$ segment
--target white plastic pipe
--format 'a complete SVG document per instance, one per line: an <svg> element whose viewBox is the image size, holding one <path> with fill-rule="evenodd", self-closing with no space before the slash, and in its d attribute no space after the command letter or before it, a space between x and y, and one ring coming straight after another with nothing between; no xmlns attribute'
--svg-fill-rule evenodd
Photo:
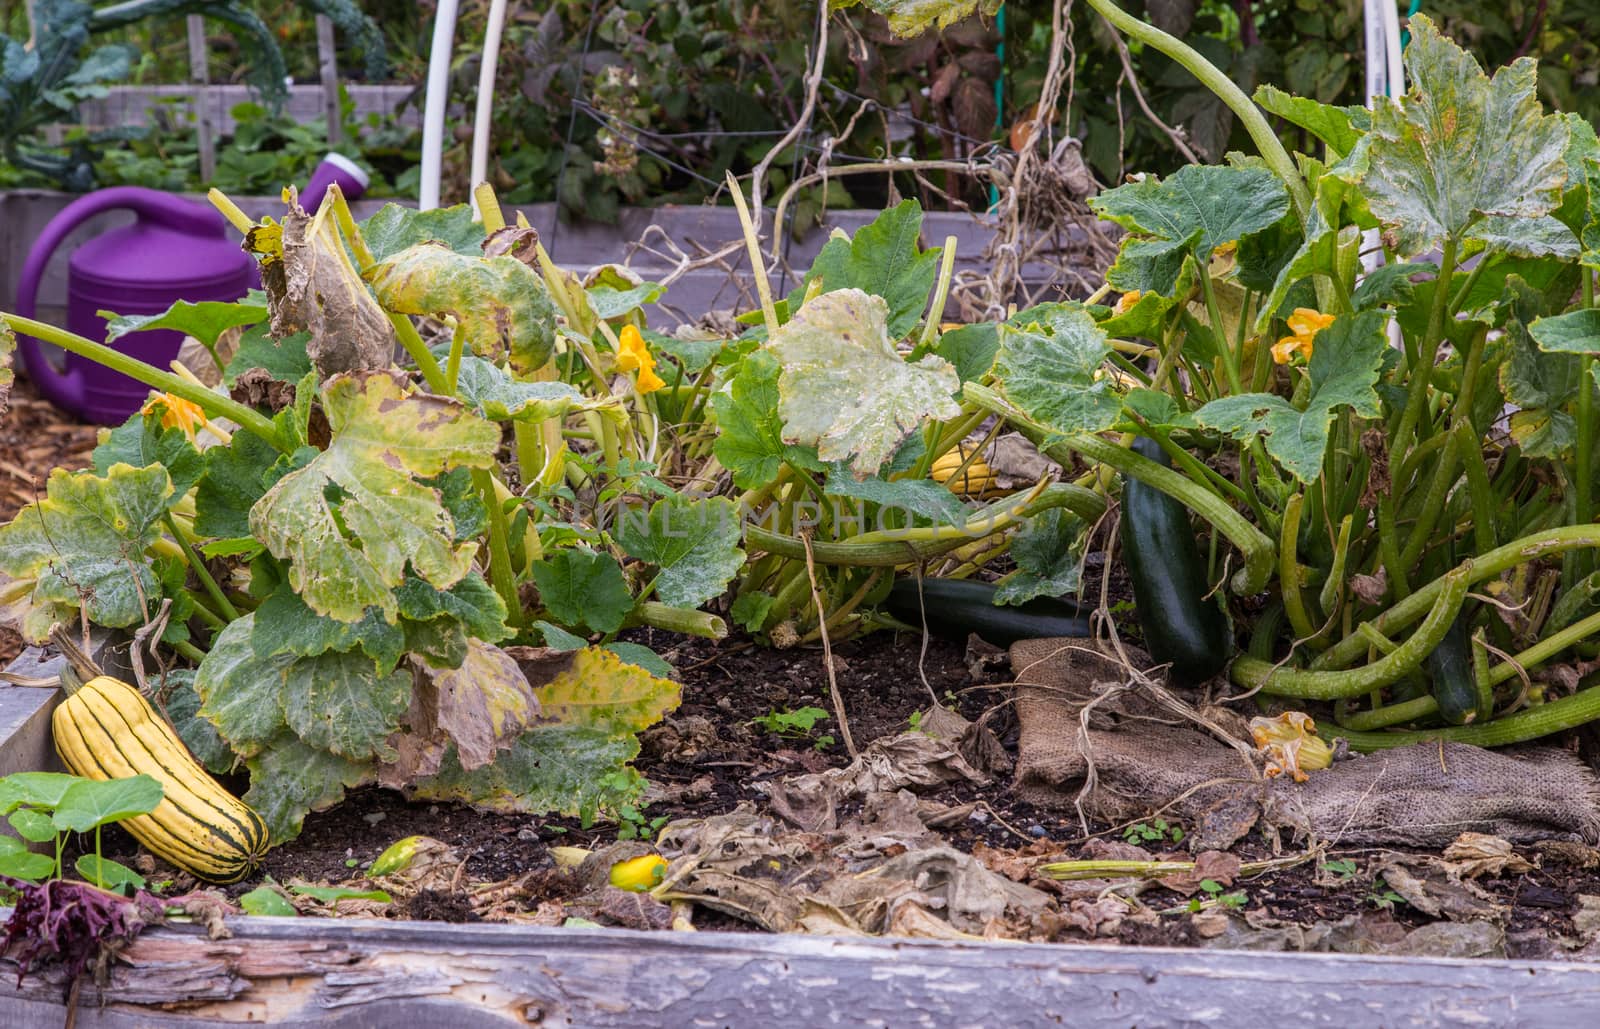
<svg viewBox="0 0 1600 1029"><path fill-rule="evenodd" d="M506 0L491 0L481 61L473 131L469 189L473 191L486 180L489 146L491 134L491 118L499 52L506 13ZM475 192L471 201L474 215L478 214Z"/></svg>
<svg viewBox="0 0 1600 1029"><path fill-rule="evenodd" d="M458 12L458 0L439 0L431 46L425 99L419 192L419 209L426 211L439 207L444 139L444 124L449 85L449 75L454 46L454 36Z"/></svg>
<svg viewBox="0 0 1600 1029"><path fill-rule="evenodd" d="M1392 0L1366 0L1364 5L1366 56L1366 104L1369 109L1374 107L1376 96L1399 97L1405 90L1397 6ZM1379 266L1383 256L1379 231L1373 228L1362 235L1362 266L1368 272ZM1403 348L1402 334L1397 321L1390 320L1388 334L1392 347Z"/></svg>

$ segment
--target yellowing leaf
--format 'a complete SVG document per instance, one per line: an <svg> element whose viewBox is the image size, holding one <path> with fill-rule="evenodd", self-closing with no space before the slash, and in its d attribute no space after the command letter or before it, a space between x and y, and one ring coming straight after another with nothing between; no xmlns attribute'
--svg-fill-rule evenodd
<svg viewBox="0 0 1600 1029"><path fill-rule="evenodd" d="M391 623L397 618L397 602L391 591L403 582L408 561L419 576L438 589L447 589L470 570L476 545L453 540L453 520L436 489L416 481L457 467L488 467L501 439L499 429L451 399L406 391L388 375L362 377L339 377L325 385L322 402L334 436L328 449L305 466L281 478L250 511L250 532L277 557L290 563L289 582L314 611L342 621L357 621L369 606L379 607ZM332 486L339 490L339 500L328 499Z"/></svg>
<svg viewBox="0 0 1600 1029"><path fill-rule="evenodd" d="M928 419L949 419L961 412L953 396L961 384L951 363L931 354L909 364L898 353L887 331L886 301L856 289L843 289L816 296L772 336L766 348L780 362L779 405L785 443L815 444L822 461L848 461L857 479L875 474L905 438Z"/></svg>
<svg viewBox="0 0 1600 1029"><path fill-rule="evenodd" d="M540 709L539 724L564 723L598 730L613 735L639 732L653 724L679 704L681 687L676 682L651 675L637 665L628 663L610 651L589 647L573 653L572 664L535 690Z"/></svg>
<svg viewBox="0 0 1600 1029"><path fill-rule="evenodd" d="M455 747L448 751L438 774L417 783L409 792L415 798L465 801L486 809L532 813L560 812L589 817L601 808L633 800L643 783L627 763L639 752L636 735L678 705L681 690L675 681L659 678L603 649L590 647L564 655L549 651L540 655L553 674L536 692L540 708L536 724L488 766L470 772L462 768Z"/></svg>
<svg viewBox="0 0 1600 1029"><path fill-rule="evenodd" d="M412 246L367 270L366 276L384 307L399 313L419 315L451 315L471 352L497 362L509 352L514 369L528 373L546 364L554 344L555 310L541 279L531 267L510 256L477 257L460 254L445 245L429 242Z"/></svg>
<svg viewBox="0 0 1600 1029"><path fill-rule="evenodd" d="M19 621L26 637L42 640L51 626L81 608L91 621L104 626L121 628L140 624L154 616L162 597L161 586L144 551L158 538L157 521L170 505L173 489L167 471L157 463L141 469L117 462L102 477L90 471L73 473L58 468L50 474L45 499L25 507L10 524L0 527L0 574L16 580L0 590L0 604Z"/></svg>

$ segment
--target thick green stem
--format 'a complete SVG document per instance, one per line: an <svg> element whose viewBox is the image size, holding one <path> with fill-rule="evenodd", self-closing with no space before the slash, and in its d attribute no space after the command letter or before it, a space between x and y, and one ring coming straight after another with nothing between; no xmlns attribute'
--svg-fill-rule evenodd
<svg viewBox="0 0 1600 1029"><path fill-rule="evenodd" d="M1245 564L1234 576L1230 586L1237 595L1250 595L1260 592L1271 577L1275 562L1274 542L1216 494L1182 474L1095 435L1078 433L1067 436L1054 433L1033 421L988 388L969 382L964 386L965 399L1005 419L1058 463L1069 464L1072 452L1134 478L1182 502L1219 531L1244 554Z"/></svg>
<svg viewBox="0 0 1600 1029"><path fill-rule="evenodd" d="M647 601L638 605L627 620L630 625L642 625L674 632L715 640L726 638L728 631L727 625L721 618L703 611L671 606L657 601Z"/></svg>
<svg viewBox="0 0 1600 1029"><path fill-rule="evenodd" d="M1128 14L1110 0L1087 0L1091 6L1123 33L1161 52L1180 64L1223 101L1241 121L1268 165L1285 183L1298 218L1303 225L1311 210L1310 194L1292 159L1263 114L1233 81L1198 52L1177 38Z"/></svg>
<svg viewBox="0 0 1600 1029"><path fill-rule="evenodd" d="M240 615L205 566L203 558L195 551L186 534L181 531L170 513L163 515L165 524L182 549L190 569L194 573L207 593L217 605L221 613L230 621L238 619Z"/></svg>
<svg viewBox="0 0 1600 1029"><path fill-rule="evenodd" d="M1582 725L1600 718L1600 688L1592 688L1555 701L1483 723L1407 732L1353 732L1337 729L1323 729L1320 733L1327 738L1343 737L1355 751L1367 752L1424 742L1444 740L1484 747L1505 746L1543 737Z"/></svg>
<svg viewBox="0 0 1600 1029"><path fill-rule="evenodd" d="M1420 720L1438 714L1437 700L1429 693L1409 700L1376 708L1363 712L1353 712L1339 719L1340 728L1355 731L1371 731ZM1345 733L1341 731L1335 734L1341 736Z"/></svg>
<svg viewBox="0 0 1600 1029"><path fill-rule="evenodd" d="M1474 558L1470 563L1470 580L1475 583L1490 579L1516 566L1561 554L1574 549L1600 547L1600 525L1556 527L1523 537ZM1453 573L1449 573L1420 588L1371 621L1374 629L1390 637L1429 612ZM1360 658L1366 648L1366 641L1356 634L1347 637L1311 662L1311 669L1341 668Z"/></svg>
<svg viewBox="0 0 1600 1029"><path fill-rule="evenodd" d="M489 521L489 570L491 583L507 608L509 625L520 625L522 621L522 608L516 585L509 549L509 529L504 509L498 497L493 474L487 469L472 469L474 485L487 509Z"/></svg>
<svg viewBox="0 0 1600 1029"><path fill-rule="evenodd" d="M1269 662L1247 656L1237 657L1230 668L1230 677L1238 685L1268 693L1305 699L1334 700L1352 697L1392 684L1419 666L1441 642L1455 618L1466 595L1473 567L1470 561L1447 574L1427 616L1413 634L1392 652L1363 668L1335 671L1314 671L1275 666Z"/></svg>
<svg viewBox="0 0 1600 1029"><path fill-rule="evenodd" d="M1444 336L1444 326L1449 310L1449 284L1455 270L1458 248L1455 237L1448 237L1443 244L1438 274L1426 332L1414 355L1408 354L1411 360L1407 372L1410 377L1407 403L1391 443L1391 453L1398 456L1397 464L1403 465L1426 404L1429 384L1438 347Z"/></svg>
<svg viewBox="0 0 1600 1029"><path fill-rule="evenodd" d="M1318 633L1307 613L1300 589L1300 567L1297 557L1299 528L1304 498L1302 493L1295 493L1287 502L1283 513L1278 551L1279 579L1285 612L1298 639L1310 640Z"/></svg>
<svg viewBox="0 0 1600 1029"><path fill-rule="evenodd" d="M286 453L290 449L280 437L277 427L271 420L252 409L187 378L160 370L138 359L103 344L35 320L0 311L0 318L14 330L60 347L128 376L154 389L168 393L200 406L209 417L231 420Z"/></svg>

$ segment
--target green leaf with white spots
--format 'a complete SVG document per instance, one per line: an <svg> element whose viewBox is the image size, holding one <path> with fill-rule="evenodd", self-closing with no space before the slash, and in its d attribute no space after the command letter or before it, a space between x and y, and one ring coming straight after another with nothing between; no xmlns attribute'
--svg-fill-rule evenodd
<svg viewBox="0 0 1600 1029"><path fill-rule="evenodd" d="M162 429L159 415L135 413L123 424L111 430L93 452L91 457L95 470L104 476L114 464L124 464L137 468L158 464L167 469L175 498L186 494L202 475L204 464L202 454L179 428Z"/></svg>
<svg viewBox="0 0 1600 1029"><path fill-rule="evenodd" d="M491 362L475 357L466 356L461 359L457 385L457 396L484 417L496 421L516 420L536 422L563 415L573 408L589 408L595 406L586 402L582 393L567 383L556 381L521 382Z"/></svg>
<svg viewBox="0 0 1600 1029"><path fill-rule="evenodd" d="M404 580L408 563L422 579L444 590L465 576L473 564L475 544L455 541L453 521L437 490L416 481L454 467L488 467L500 442L500 430L453 400L405 391L393 378L380 374L359 379L341 375L323 388L323 407L332 430L332 443L305 466L282 477L250 511L250 532L277 557L290 563L289 583L314 611L342 621L356 621L375 605L392 621L398 614L392 590ZM330 500L330 490L337 488L338 500Z"/></svg>
<svg viewBox="0 0 1600 1029"><path fill-rule="evenodd" d="M742 536L739 509L727 498L692 499L679 494L657 500L648 510L621 514L614 537L626 553L657 568L656 593L661 602L677 607L696 608L720 595L743 565L745 554L739 546Z"/></svg>
<svg viewBox="0 0 1600 1029"><path fill-rule="evenodd" d="M1565 156L1570 131L1562 117L1545 114L1537 97L1535 61L1524 57L1486 77L1474 58L1442 35L1425 14L1411 18L1412 39L1404 55L1412 90L1399 102L1378 97L1373 116L1369 169L1361 182L1369 204L1403 259L1426 253L1450 238L1462 239L1486 216L1512 220L1491 223L1495 246L1507 247L1520 237L1533 247L1541 234L1540 223L1517 225L1516 221L1539 218L1558 209L1567 175Z"/></svg>
<svg viewBox="0 0 1600 1029"><path fill-rule="evenodd" d="M755 351L743 360L727 389L713 394L710 401L719 432L712 450L718 461L731 472L735 485L742 489L758 488L773 481L785 460L803 469L815 471L821 468L814 449L783 442L783 422L779 413L779 380L781 369L776 358L764 351Z"/></svg>
<svg viewBox="0 0 1600 1029"><path fill-rule="evenodd" d="M954 418L961 410L952 396L961 386L954 368L940 356L928 355L913 363L905 361L896 350L886 327L887 308L883 299L855 289L844 289L817 296L774 334L765 347L781 364L779 409L785 442L815 445L822 461L847 460L859 479L876 473L906 437L930 419Z"/></svg>
<svg viewBox="0 0 1600 1029"><path fill-rule="evenodd" d="M1058 597L1077 592L1080 586L1086 536L1084 523L1076 516L1064 510L1052 509L1032 518L1013 539L1010 554L1017 567L1016 573L999 584L994 595L997 603L1020 604L1037 597Z"/></svg>
<svg viewBox="0 0 1600 1029"><path fill-rule="evenodd" d="M1005 397L1030 418L1059 433L1097 432L1114 425L1123 404L1115 383L1102 369L1111 349L1105 333L1085 309L1067 304L1052 304L1021 313L1001 326L1001 345L995 372Z"/></svg>
<svg viewBox="0 0 1600 1029"><path fill-rule="evenodd" d="M363 238L376 261L383 261L415 245L427 242L440 243L456 253L469 256L481 255L485 235L482 224L474 218L470 204L463 204L423 212L390 202L359 225Z"/></svg>
<svg viewBox="0 0 1600 1029"><path fill-rule="evenodd" d="M1262 435L1268 453L1301 482L1310 483L1319 479L1333 417L1338 409L1347 407L1360 417L1376 417L1381 413L1375 388L1388 344L1384 330L1385 318L1381 312L1369 311L1342 317L1316 335L1309 370L1312 390L1303 410L1298 410L1278 395L1255 393L1224 397L1211 401L1195 413L1197 422L1242 440Z"/></svg>
<svg viewBox="0 0 1600 1029"><path fill-rule="evenodd" d="M145 551L160 536L158 522L175 498L166 469L156 464L141 468L115 463L103 475L54 469L47 482L46 498L23 508L12 522L0 528L0 572L14 580L0 596L0 612L16 616L29 640L42 640L55 622L66 620L80 608L92 623L119 629L141 624L154 617L163 593Z"/></svg>
<svg viewBox="0 0 1600 1029"><path fill-rule="evenodd" d="M315 657L296 659L282 670L282 700L286 722L307 745L353 761L391 760L395 753L386 741L398 728L412 697L412 673L406 666L382 675L371 658L360 652L327 652Z"/></svg>
<svg viewBox="0 0 1600 1029"><path fill-rule="evenodd" d="M528 265L510 256L487 257L463 255L439 243L423 243L409 248L369 268L364 276L385 308L393 312L416 315L451 315L472 354L498 361L509 353L514 369L527 374L545 365L554 347L556 312L540 276Z"/></svg>
<svg viewBox="0 0 1600 1029"><path fill-rule="evenodd" d="M1585 386L1581 374L1581 347L1589 341L1584 333L1586 318L1538 318L1546 308L1544 296L1517 276L1509 276L1500 309L1508 356L1499 366L1499 384L1507 402L1519 409L1510 414L1509 432L1528 456L1557 458L1571 449L1576 441L1576 420L1564 409L1577 395L1580 387Z"/></svg>

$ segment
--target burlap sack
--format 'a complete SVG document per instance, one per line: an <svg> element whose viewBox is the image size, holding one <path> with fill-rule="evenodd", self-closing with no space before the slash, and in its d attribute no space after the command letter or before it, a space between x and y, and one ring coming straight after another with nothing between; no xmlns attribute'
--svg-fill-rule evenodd
<svg viewBox="0 0 1600 1029"><path fill-rule="evenodd" d="M1040 806L1071 807L1081 799L1086 816L1113 823L1144 818L1159 810L1195 829L1197 846L1225 849L1257 823L1289 830L1298 838L1362 845L1443 846L1465 831L1489 833L1517 842L1556 838L1600 841L1600 781L1578 756L1551 746L1534 746L1495 751L1454 743L1427 743L1341 760L1302 783L1262 777L1259 765L1225 740L1249 741L1244 718L1215 708L1192 712L1213 725L1209 732L1136 681L1104 645L1080 639L1022 641L1011 648L1021 730L1015 783L1021 797Z"/></svg>

